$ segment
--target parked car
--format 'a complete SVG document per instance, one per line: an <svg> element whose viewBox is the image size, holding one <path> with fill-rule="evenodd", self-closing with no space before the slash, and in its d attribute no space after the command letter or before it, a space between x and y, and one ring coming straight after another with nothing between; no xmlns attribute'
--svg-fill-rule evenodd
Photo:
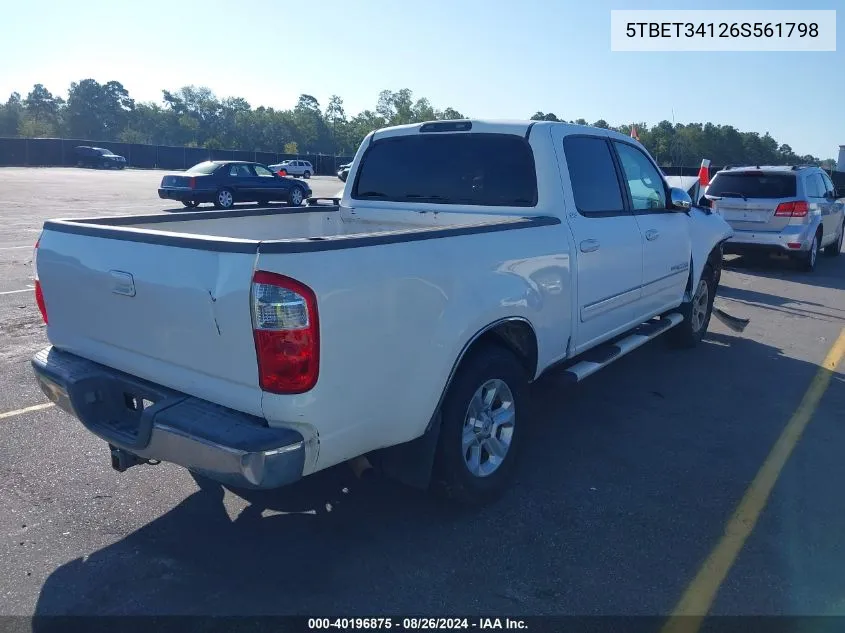
<svg viewBox="0 0 845 633"><path fill-rule="evenodd" d="M85 166L97 168L111 168L124 169L126 165L126 161L125 157L115 154L108 149L95 147L81 146L74 147L74 154L77 160L77 165L81 167Z"/></svg>
<svg viewBox="0 0 845 633"><path fill-rule="evenodd" d="M273 201L282 201L298 207L304 200L312 195L312 190L308 185L296 180L279 176L266 166L258 163L242 161L205 161L194 166L180 175L168 175L163 177L158 192L160 198L181 201L185 207L195 207L202 203L211 203L218 208L227 209L239 202L257 202L263 205Z"/></svg>
<svg viewBox="0 0 845 633"><path fill-rule="evenodd" d="M337 174L338 177L341 181L346 182L352 164L351 162L343 165L340 165Z"/></svg>
<svg viewBox="0 0 845 633"><path fill-rule="evenodd" d="M751 252L784 253L796 259L807 272L815 269L819 251L823 249L827 255L835 256L840 254L845 230L845 204L840 198L845 194L837 191L829 177L821 168L814 166L747 166L726 168L716 174L706 190L706 196L714 210L722 216L734 229L734 235L725 246L725 252L742 254Z"/></svg>
<svg viewBox="0 0 845 633"><path fill-rule="evenodd" d="M488 501L508 486L525 433L530 383L551 370L576 383L664 333L674 346L694 347L707 330L721 273L721 244L731 236L730 226L708 209L694 208L685 192L668 187L655 161L639 143L615 131L551 122L438 121L370 132L358 152L355 184L344 187L339 205L315 198L295 213L257 208L186 216L162 214L47 221L36 247L35 292L50 344L31 361L38 382L48 397L108 444L117 471L152 460L170 461L236 488L276 488L347 460L368 462L407 484L435 488L470 504ZM649 195L631 195L634 185ZM666 370L659 361L649 371Z"/></svg>
<svg viewBox="0 0 845 633"><path fill-rule="evenodd" d="M297 176L301 176L307 179L316 172L310 162L302 160L286 160L278 164L272 165L269 168L276 173L284 172L284 175Z"/></svg>

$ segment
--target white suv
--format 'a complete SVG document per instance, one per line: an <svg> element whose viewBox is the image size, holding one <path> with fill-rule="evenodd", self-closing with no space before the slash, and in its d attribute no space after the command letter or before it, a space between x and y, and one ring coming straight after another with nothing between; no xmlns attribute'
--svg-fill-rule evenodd
<svg viewBox="0 0 845 633"><path fill-rule="evenodd" d="M274 172L285 171L287 175L296 176L301 176L307 179L314 173L314 168L310 162L302 160L287 160L278 164L269 166Z"/></svg>
<svg viewBox="0 0 845 633"><path fill-rule="evenodd" d="M705 192L714 211L722 216L734 230L734 236L724 245L724 252L741 254L754 251L786 253L799 261L807 271L815 270L818 253L823 249L827 255L835 256L840 254L845 232L845 202L841 199L844 193L836 189L828 176L821 168L814 166L729 167L717 173Z"/></svg>

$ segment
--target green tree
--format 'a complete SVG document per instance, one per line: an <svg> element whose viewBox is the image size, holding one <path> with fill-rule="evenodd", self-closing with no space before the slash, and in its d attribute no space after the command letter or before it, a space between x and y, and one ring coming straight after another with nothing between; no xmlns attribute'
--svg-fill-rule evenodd
<svg viewBox="0 0 845 633"><path fill-rule="evenodd" d="M23 117L20 121L17 133L21 136L31 138L50 138L57 136L55 126L52 122L45 120L41 120L34 118L27 113Z"/></svg>
<svg viewBox="0 0 845 633"><path fill-rule="evenodd" d="M293 122L297 135L297 141L299 145L303 146L305 153L312 152L329 151L330 136L317 99L311 95L301 94L293 113Z"/></svg>
<svg viewBox="0 0 845 633"><path fill-rule="evenodd" d="M24 115L24 109L19 92L13 92L8 99L6 103L0 106L0 136L8 136L10 137L18 135L21 122Z"/></svg>
<svg viewBox="0 0 845 633"><path fill-rule="evenodd" d="M344 136L344 128L347 124L346 115L342 99L336 95L332 95L329 100L324 116L324 118L331 134L332 148L333 153L337 154L342 146L342 140Z"/></svg>
<svg viewBox="0 0 845 633"><path fill-rule="evenodd" d="M55 96L40 83L35 85L23 102L25 109L25 118L21 123L20 135L25 136L55 136L60 128L60 110L64 103L63 99Z"/></svg>
<svg viewBox="0 0 845 633"><path fill-rule="evenodd" d="M540 121L547 121L560 122L560 120L553 112L545 113L541 111L537 111L533 116L532 114L531 120Z"/></svg>
<svg viewBox="0 0 845 633"><path fill-rule="evenodd" d="M78 138L114 140L124 128L129 119L129 114L134 108L134 102L120 82L110 81L102 85L93 79L85 79L77 83L73 82L70 86L65 114L69 133Z"/></svg>
<svg viewBox="0 0 845 633"><path fill-rule="evenodd" d="M466 119L467 117L458 111L448 106L445 110L441 111L436 111L436 119L441 120L455 120Z"/></svg>

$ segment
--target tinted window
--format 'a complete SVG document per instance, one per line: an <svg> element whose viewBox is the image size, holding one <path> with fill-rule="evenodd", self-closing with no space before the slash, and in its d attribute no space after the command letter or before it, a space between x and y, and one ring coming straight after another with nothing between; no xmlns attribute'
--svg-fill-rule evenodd
<svg viewBox="0 0 845 633"><path fill-rule="evenodd" d="M189 174L204 175L208 175L214 172L219 166L219 165L212 162L202 162L192 167L185 172Z"/></svg>
<svg viewBox="0 0 845 633"><path fill-rule="evenodd" d="M260 165L254 165L254 169L257 175L261 177L268 177L272 178L273 176L272 172L266 168Z"/></svg>
<svg viewBox="0 0 845 633"><path fill-rule="evenodd" d="M409 202L426 202L491 206L535 206L537 197L537 184L532 150L523 137L514 135L472 133L444 134L424 134L393 137L373 142L362 158L352 192L352 198Z"/></svg>
<svg viewBox="0 0 845 633"><path fill-rule="evenodd" d="M710 184L706 192L708 196L759 198L784 198L796 196L796 177L792 174L767 174L759 172L740 172L736 173L724 172L718 172Z"/></svg>
<svg viewBox="0 0 845 633"><path fill-rule="evenodd" d="M666 209L666 195L662 177L654 166L644 153L637 148L624 143L614 142L622 167L633 205L633 210Z"/></svg>
<svg viewBox="0 0 845 633"><path fill-rule="evenodd" d="M240 164L230 165L229 172L229 176L234 177L243 178L247 178L253 175L248 165Z"/></svg>
<svg viewBox="0 0 845 633"><path fill-rule="evenodd" d="M584 214L623 210L624 206L620 187L609 146L605 139L596 137L578 137L565 137L564 148L576 205L579 211Z"/></svg>

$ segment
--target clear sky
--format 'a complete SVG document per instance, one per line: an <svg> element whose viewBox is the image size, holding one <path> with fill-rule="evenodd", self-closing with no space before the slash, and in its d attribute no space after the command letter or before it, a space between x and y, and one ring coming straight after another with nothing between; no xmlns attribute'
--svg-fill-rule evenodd
<svg viewBox="0 0 845 633"><path fill-rule="evenodd" d="M428 0L414 4L403 0L310 0L302 3L195 0L44 0L6 3L0 45L0 99L17 90L24 96L37 81L64 97L70 82L84 78L121 81L136 100L160 101L161 91L188 84L209 86L218 96L242 96L254 106L293 107L300 92L314 95L324 107L331 93L343 97L348 115L375 106L380 90L410 88L416 97L428 97L436 108L451 106L469 116L484 118L527 118L539 110L568 119L606 120L613 125L641 121L651 124L674 117L677 122L710 122L733 125L743 131L767 132L799 153L836 158L839 143L845 144L845 43L839 34L836 53L631 53L610 51L610 9L841 9L837 14L837 33L845 32L843 0L698 0Z"/></svg>

